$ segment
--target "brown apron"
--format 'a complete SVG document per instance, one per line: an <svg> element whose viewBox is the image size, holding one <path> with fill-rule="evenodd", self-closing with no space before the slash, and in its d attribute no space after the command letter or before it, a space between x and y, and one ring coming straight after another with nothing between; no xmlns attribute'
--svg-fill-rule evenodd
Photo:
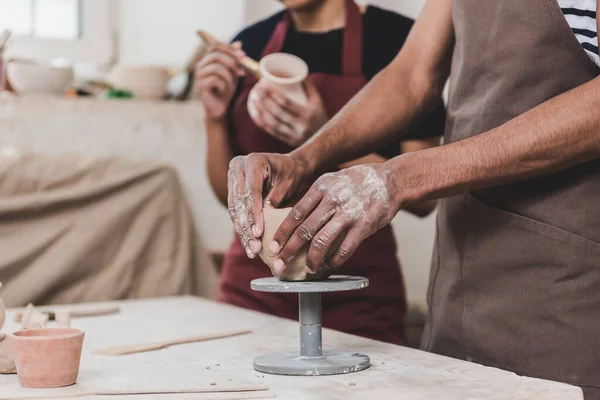
<svg viewBox="0 0 600 400"><path fill-rule="evenodd" d="M342 269L344 274L366 276L370 281L370 287L357 292L328 293L324 296L323 313L324 326L330 328L383 341L405 345L404 321L406 306L403 280L396 253L397 249L391 226L386 226L363 243ZM248 259L242 246L236 237L227 253L221 275L218 300L239 306L291 319L298 319L298 299L296 295L253 292L250 287L250 280L271 276L270 269L259 259ZM342 75L311 73L308 78L315 84L323 100L329 116L336 114L367 82L362 72L363 23L359 8L353 1L347 0L347 14L343 42ZM293 149L256 126L248 114L247 105L248 94L256 83L255 79L247 78L238 99L233 106L233 140L237 145L240 153L265 152L287 153ZM276 28L262 56L281 51L290 25L290 17L286 14Z"/></svg>
<svg viewBox="0 0 600 400"><path fill-rule="evenodd" d="M542 178L444 199L440 208L428 298L430 313L422 344L426 350L512 371L524 375L560 381L582 386L589 398L600 398L600 190L600 163L595 161ZM446 141L453 142L491 130L556 96L596 78L600 72L575 37L555 0L453 0L453 15L456 43L453 58Z"/></svg>

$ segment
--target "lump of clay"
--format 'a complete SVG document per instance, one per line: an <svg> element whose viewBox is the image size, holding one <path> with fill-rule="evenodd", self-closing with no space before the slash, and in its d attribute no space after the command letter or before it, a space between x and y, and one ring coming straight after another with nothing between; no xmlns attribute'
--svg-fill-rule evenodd
<svg viewBox="0 0 600 400"><path fill-rule="evenodd" d="M6 334L0 334L0 374L15 374L16 372L15 357L11 340Z"/></svg>
<svg viewBox="0 0 600 400"><path fill-rule="evenodd" d="M321 280L326 279L331 275L331 271L321 268L314 274L310 274L306 272L306 260L308 251L308 247L303 248L300 252L286 268L282 271L277 271L272 267L277 255L271 252L270 247L273 237L280 225L292 209L290 208L280 209L266 208L263 209L265 226L264 233L262 237L262 249L259 255L262 259L269 267L273 275L280 280L285 281L300 281Z"/></svg>

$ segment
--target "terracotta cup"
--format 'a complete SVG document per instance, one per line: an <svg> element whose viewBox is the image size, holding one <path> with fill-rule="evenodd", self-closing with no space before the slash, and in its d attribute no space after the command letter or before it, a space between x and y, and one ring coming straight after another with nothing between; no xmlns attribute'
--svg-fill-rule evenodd
<svg viewBox="0 0 600 400"><path fill-rule="evenodd" d="M83 331L76 329L50 328L22 330L12 335L17 373L21 386L31 388L50 388L68 386L76 383L78 375L84 335Z"/></svg>
<svg viewBox="0 0 600 400"><path fill-rule="evenodd" d="M300 58L294 55L285 53L276 53L265 56L260 62L260 66L261 78L257 85L267 85L274 86L282 92L290 99L300 104L306 104L308 101L304 88L303 83L308 75L309 71L307 64ZM252 102L256 99L256 94L251 91L248 103L248 110L253 119L257 112Z"/></svg>

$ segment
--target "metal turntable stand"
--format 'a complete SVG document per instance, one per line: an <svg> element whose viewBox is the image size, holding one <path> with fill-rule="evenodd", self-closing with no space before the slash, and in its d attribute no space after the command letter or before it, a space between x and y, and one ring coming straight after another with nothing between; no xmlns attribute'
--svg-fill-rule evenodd
<svg viewBox="0 0 600 400"><path fill-rule="evenodd" d="M261 372L270 374L303 376L318 375L329 375L344 374L364 370L370 366L370 360L368 356L347 351L337 350L329 350L323 351L322 342L322 320L321 293L326 292L331 292L357 290L367 287L369 283L368 279L362 277L346 276L334 276L322 281L314 281L292 282L281 281L276 278L267 278L257 279L251 282L251 288L256 291L265 292L290 293L299 293L300 352L277 353L260 356L254 360L254 369Z"/></svg>

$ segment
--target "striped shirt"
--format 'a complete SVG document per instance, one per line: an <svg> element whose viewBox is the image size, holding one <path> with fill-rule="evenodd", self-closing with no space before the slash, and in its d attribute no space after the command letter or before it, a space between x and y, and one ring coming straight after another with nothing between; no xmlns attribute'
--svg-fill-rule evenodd
<svg viewBox="0 0 600 400"><path fill-rule="evenodd" d="M597 25L596 22L596 0L557 0L572 30L590 58L600 67L600 58L598 50Z"/></svg>

